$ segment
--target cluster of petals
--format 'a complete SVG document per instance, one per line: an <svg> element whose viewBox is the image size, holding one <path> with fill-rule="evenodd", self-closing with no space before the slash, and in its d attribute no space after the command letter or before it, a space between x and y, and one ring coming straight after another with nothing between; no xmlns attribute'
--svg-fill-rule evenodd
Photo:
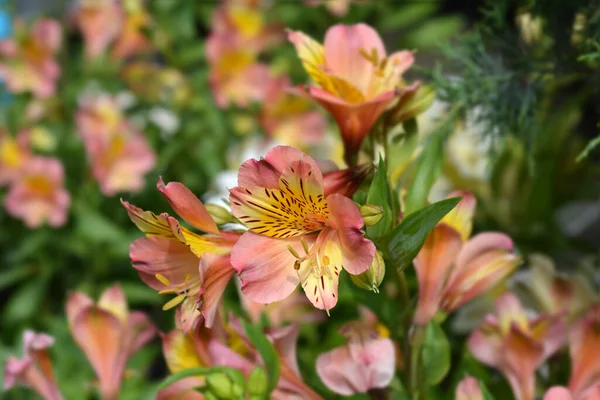
<svg viewBox="0 0 600 400"><path fill-rule="evenodd" d="M468 340L468 345L471 352L479 361L502 372L507 379L517 400L533 400L535 396L535 371L544 361L561 348L566 339L567 329L563 316L541 315L532 319L528 317L516 296L511 293L505 293L496 300L495 307L495 313L486 316L481 326L472 333Z"/></svg>
<svg viewBox="0 0 600 400"><path fill-rule="evenodd" d="M77 128L85 147L94 177L98 182L103 193L110 196L122 191L136 192L142 189L144 185L144 175L154 167L156 160L156 156L144 137L123 114L121 107L115 97L107 94L86 95L82 100L76 115Z"/></svg>
<svg viewBox="0 0 600 400"><path fill-rule="evenodd" d="M241 289L244 295L255 302L269 303L281 300L290 295L300 283L312 305L320 309L330 310L337 302L339 276L343 269L352 274L360 274L369 268L375 255L375 245L363 236L361 229L364 223L358 207L352 200L338 193L326 193L321 169L311 157L294 148L278 145L261 160L251 159L243 163L238 174L238 186L230 190L230 202L233 215L249 229L240 238L232 250L231 263L238 273L242 283Z"/></svg>
<svg viewBox="0 0 600 400"><path fill-rule="evenodd" d="M234 272L229 260L232 248L240 235L232 231L221 231L202 203L189 189L179 182L171 182L165 185L161 178L157 185L158 189L166 198L175 212L189 225L203 233L198 234L180 225L179 221L166 213L158 215L134 206L127 202L123 202L130 218L147 237L136 239L130 246L130 256L133 266L139 273L140 277L144 283L163 294L171 294L176 296L166 304L164 310L180 305L178 315L184 331L189 332L201 319L208 328L213 324L222 295Z"/></svg>
<svg viewBox="0 0 600 400"><path fill-rule="evenodd" d="M63 398L57 386L54 375L51 358L48 350L54 343L54 338L43 333L37 333L29 330L24 332L23 337L23 341L24 353L22 358L17 358L11 355L7 358L4 370L4 390L8 390L16 386L22 386L30 388L45 400L62 400Z"/></svg>
<svg viewBox="0 0 600 400"><path fill-rule="evenodd" d="M5 39L0 41L0 77L5 83L8 90L14 93L20 93L29 92L38 97L48 97L53 95L56 89L56 83L62 70L55 59L56 54L61 47L62 39L61 27L57 21L47 18L41 18L34 22L29 28L23 22L16 20L14 38Z"/></svg>
<svg viewBox="0 0 600 400"><path fill-rule="evenodd" d="M83 36L85 47L85 53L88 59L94 59L106 52L112 44L111 55L118 59L126 58L146 51L149 47L149 42L142 31L150 26L151 21L149 16L143 7L142 0L133 0L125 2L114 0L78 0L72 12L72 18Z"/></svg>
<svg viewBox="0 0 600 400"><path fill-rule="evenodd" d="M425 325L440 311L449 313L468 301L494 287L507 277L520 264L520 258L513 253L513 242L507 235L496 232L484 232L471 237L472 220L476 205L476 201L473 195L467 192L452 192L449 197L462 196L462 200L429 234L422 248L414 261L419 287L418 303L414 319L416 324Z"/></svg>
<svg viewBox="0 0 600 400"><path fill-rule="evenodd" d="M264 100L266 88L271 78L268 66L257 61L259 54L281 38L281 30L278 26L267 24L264 19L265 15L258 2L230 1L224 1L214 14L211 26L212 30L206 42L206 54L210 69L209 80L218 107L226 107L232 104L241 107L247 107L251 102Z"/></svg>
<svg viewBox="0 0 600 400"><path fill-rule="evenodd" d="M129 311L125 295L117 284L105 290L101 295L97 303L81 292L74 292L69 295L66 306L66 311L70 330L74 340L84 353L96 373L98 380L99 390L104 400L113 400L117 399L128 358L154 338L156 334L156 328L142 311Z"/></svg>
<svg viewBox="0 0 600 400"><path fill-rule="evenodd" d="M339 332L347 339L347 343L318 356L316 363L317 372L322 380L329 389L341 395L348 396L358 393L365 393L371 389L383 388L389 385L394 376L396 359L396 350L394 344L387 334L387 329L380 326L374 314L366 308L361 308L362 317L360 321L349 322L340 328Z"/></svg>
<svg viewBox="0 0 600 400"><path fill-rule="evenodd" d="M301 88L298 92L311 98L318 103L333 116L339 127L344 144L347 162L351 165L365 137L385 110L407 92L416 90L418 83L405 87L402 81L402 75L414 62L413 54L408 51L399 51L388 56L382 40L373 28L365 24L347 25L335 25L327 31L323 45L299 31L288 31L288 38L294 45L305 69L315 85Z"/></svg>
<svg viewBox="0 0 600 400"><path fill-rule="evenodd" d="M214 327L210 330L200 326L188 333L178 328L162 336L163 344L163 352L171 373L175 373L188 368L199 367L226 366L237 369L247 378L257 366L264 366L260 354L246 335L239 321L231 315L228 321L218 319ZM285 327L270 328L265 331L265 335L273 344L279 358L280 366L280 375L279 380L270 398L277 400L294 399L321 400L320 396L304 383L299 372L296 355L296 347L299 327L296 323ZM158 400L171 400L184 398L190 400L203 399L202 395L193 390L204 383L204 376L195 376L178 381L158 393Z"/></svg>

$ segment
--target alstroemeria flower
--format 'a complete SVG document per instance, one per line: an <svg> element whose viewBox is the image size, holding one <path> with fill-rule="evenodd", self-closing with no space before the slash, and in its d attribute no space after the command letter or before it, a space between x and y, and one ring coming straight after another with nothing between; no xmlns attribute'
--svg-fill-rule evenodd
<svg viewBox="0 0 600 400"><path fill-rule="evenodd" d="M598 296L593 292L588 283L583 276L577 275L570 275L557 272L553 260L550 258L541 254L534 254L529 256L529 261L530 267L528 271L517 278L517 283L524 287L528 296L532 297L536 307L543 312L550 314L558 314L567 312L571 319L580 316L581 312L598 301Z"/></svg>
<svg viewBox="0 0 600 400"><path fill-rule="evenodd" d="M467 376L459 382L456 388L455 395L455 400L483 400L483 395L477 380L471 376Z"/></svg>
<svg viewBox="0 0 600 400"><path fill-rule="evenodd" d="M156 329L144 312L135 311L129 312L125 295L117 284L105 290L101 295L97 303L81 292L74 292L69 295L66 305L66 311L70 330L74 340L85 354L97 375L99 383L99 390L104 400L112 400L117 398L128 358L149 342L156 334Z"/></svg>
<svg viewBox="0 0 600 400"><path fill-rule="evenodd" d="M384 45L376 31L366 24L346 25L335 25L327 31L323 46L302 32L294 31L288 32L288 38L294 45L306 71L318 86L306 86L307 94L327 110L335 119L340 129L344 143L347 163L351 165L365 137L388 106L406 91L416 89L415 84L409 88L400 89L402 75L412 64L414 60L413 54L408 51L396 52L388 57Z"/></svg>
<svg viewBox="0 0 600 400"><path fill-rule="evenodd" d="M277 385L270 398L274 400L323 400L320 396L302 381L297 362L296 349L299 326L295 324L280 328L268 329L265 333L266 337L272 342L279 357L280 365L280 376ZM240 370L247 378L257 366L262 366L263 362L259 352L251 343L238 320L230 316L228 329L230 334L226 340L216 337L209 342L208 351L212 361L213 365L223 365Z"/></svg>
<svg viewBox="0 0 600 400"><path fill-rule="evenodd" d="M99 182L102 191L105 195L110 196L122 191L136 192L142 189L144 184L144 176L154 167L156 160L156 155L148 145L141 132L137 131L131 123L123 114L120 106L114 97L106 95L84 97L76 116L77 127L85 146L95 179Z"/></svg>
<svg viewBox="0 0 600 400"><path fill-rule="evenodd" d="M476 204L474 196L467 192L452 192L449 197L464 196L458 205L432 230L414 261L419 285L418 304L414 319L416 324L425 325L441 310L447 313L456 309L468 301L492 288L508 276L519 264L520 258L513 253L513 242L507 235L495 232L486 232L470 237L472 226L472 219Z"/></svg>
<svg viewBox="0 0 600 400"><path fill-rule="evenodd" d="M583 393L579 395L575 395L568 389L564 387L558 386L553 387L548 390L544 396L542 400L600 400L600 384L599 384L590 388Z"/></svg>
<svg viewBox="0 0 600 400"><path fill-rule="evenodd" d="M342 395L348 396L358 393L365 393L371 389L387 387L394 376L395 366L395 356L396 350L393 342L388 336L388 331L377 323L375 316L367 308L360 311L363 316L361 321L353 321L342 326L339 331L348 340L346 344L318 356L316 363L317 372L321 379L329 389Z"/></svg>
<svg viewBox="0 0 600 400"><path fill-rule="evenodd" d="M73 12L73 16L77 25L83 36L85 47L85 54L89 59L93 59L104 53L108 47L119 35L123 27L125 16L122 8L118 1L114 0L78 0L76 7Z"/></svg>
<svg viewBox="0 0 600 400"><path fill-rule="evenodd" d="M63 398L56 384L53 371L52 362L48 350L54 343L54 338L45 334L26 330L23 335L24 356L20 359L12 356L8 357L4 369L4 390L8 390L16 386L23 386L31 388L36 392L45 400L62 400Z"/></svg>
<svg viewBox="0 0 600 400"><path fill-rule="evenodd" d="M9 91L16 93L30 92L39 97L47 97L52 95L55 90L56 82L60 76L61 68L54 58L60 47L62 41L60 24L53 19L43 18L36 21L28 31L24 24L19 21L15 22L15 36L19 40L9 39L0 40L0 78L4 80Z"/></svg>
<svg viewBox="0 0 600 400"><path fill-rule="evenodd" d="M4 202L4 206L9 214L16 218L22 219L29 228L36 228L47 222L50 226L57 227L63 225L67 219L67 213L70 203L70 195L64 187L64 167L58 159L39 156L29 158L20 172L18 180L12 183Z"/></svg>
<svg viewBox="0 0 600 400"><path fill-rule="evenodd" d="M17 181L28 160L31 156L31 152L27 145L23 131L14 139L7 131L0 130L0 186L8 184Z"/></svg>
<svg viewBox="0 0 600 400"><path fill-rule="evenodd" d="M116 39L112 52L112 56L122 60L148 50L150 46L150 41L145 37L144 30L150 29L152 21L150 15L143 7L143 0L127 0L124 5L125 17L121 32Z"/></svg>
<svg viewBox="0 0 600 400"><path fill-rule="evenodd" d="M158 189L166 198L177 214L193 227L206 234L201 235L181 226L177 220L166 213L156 215L149 211L144 211L126 202L122 202L128 212L130 218L147 237L135 240L130 246L130 256L133 267L138 270L143 282L164 294L176 294L162 309L168 309L181 304L181 315L185 331L190 331L202 317L207 327L212 326L222 294L235 271L231 266L229 258L232 248L239 237L239 233L219 231L218 227L200 200L181 183L171 182L166 185L160 179L157 185Z"/></svg>
<svg viewBox="0 0 600 400"><path fill-rule="evenodd" d="M371 266L376 247L362 234L363 219L357 206L350 199L339 194L324 195L323 177L320 169L312 158L296 149L284 146L278 146L269 151L265 158L260 160L250 159L241 166L238 175L238 186L230 190L230 201L233 214L250 230L244 233L232 251L231 261L242 282L242 292L253 301L267 303L282 300L291 294L299 283L314 306L326 310L333 308L337 302L338 281L342 268L352 274L360 274Z"/></svg>
<svg viewBox="0 0 600 400"><path fill-rule="evenodd" d="M542 315L533 319L529 319L516 296L511 293L507 293L496 299L495 314L486 316L481 326L471 334L468 340L468 345L475 358L485 364L501 371L508 380L517 400L535 400L535 371L541 364L562 346L566 338L566 326L561 316Z"/></svg>

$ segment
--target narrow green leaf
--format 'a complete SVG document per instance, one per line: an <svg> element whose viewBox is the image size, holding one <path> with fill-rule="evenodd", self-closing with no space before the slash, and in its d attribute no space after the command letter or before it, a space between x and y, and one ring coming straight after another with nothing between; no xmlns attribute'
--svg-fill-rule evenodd
<svg viewBox="0 0 600 400"><path fill-rule="evenodd" d="M373 241L377 242L388 233L392 226L393 217L388 195L388 191L387 168L384 160L380 156L380 158L377 170L368 191L366 203L383 207L383 217L376 225L366 227L366 236Z"/></svg>
<svg viewBox="0 0 600 400"><path fill-rule="evenodd" d="M386 240L387 244L384 248L387 252L386 257L393 261L394 265L401 270L407 267L417 255L429 233L442 218L457 205L461 198L455 198L447 199L432 204L409 215L387 236Z"/></svg>
<svg viewBox="0 0 600 400"><path fill-rule="evenodd" d="M265 365L267 372L269 385L268 386L268 393L270 394L278 383L280 371L279 360L277 353L273 345L265 336L260 329L248 322L242 321L244 329L250 340L258 350Z"/></svg>
<svg viewBox="0 0 600 400"><path fill-rule="evenodd" d="M441 134L431 138L427 144L425 149L416 162L416 166L415 175L408 189L405 204L406 208L405 212L407 215L427 205L427 199L431 188L439 176L441 172L443 161L443 144Z"/></svg>
<svg viewBox="0 0 600 400"><path fill-rule="evenodd" d="M440 383L447 374L450 368L450 344L442 328L436 322L431 321L427 327L425 333L425 339L422 350L422 356L424 376L428 385L436 385Z"/></svg>
<svg viewBox="0 0 600 400"><path fill-rule="evenodd" d="M492 395L483 381L479 381L479 385L483 396L483 400L495 400L494 396Z"/></svg>
<svg viewBox="0 0 600 400"><path fill-rule="evenodd" d="M600 135L589 141L584 150L577 156L576 161L579 162L588 157L590 153L591 152L598 146L600 145Z"/></svg>
<svg viewBox="0 0 600 400"><path fill-rule="evenodd" d="M230 373L231 368L227 367L223 367L215 367L209 368L201 367L189 368L178 372L171 375L161 382L159 386L158 385L158 390L161 390L169 386L178 381L188 377L197 376L203 376L216 373Z"/></svg>

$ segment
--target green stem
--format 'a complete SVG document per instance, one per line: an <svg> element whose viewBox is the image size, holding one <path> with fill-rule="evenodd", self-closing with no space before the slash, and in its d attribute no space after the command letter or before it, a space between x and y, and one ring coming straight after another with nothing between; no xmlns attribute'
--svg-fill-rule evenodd
<svg viewBox="0 0 600 400"><path fill-rule="evenodd" d="M415 325L413 329L414 329L411 339L410 352L410 362L409 369L410 389L414 400L418 400L422 398L422 393L421 389L422 384L421 369L421 351L425 336L425 330L423 326Z"/></svg>

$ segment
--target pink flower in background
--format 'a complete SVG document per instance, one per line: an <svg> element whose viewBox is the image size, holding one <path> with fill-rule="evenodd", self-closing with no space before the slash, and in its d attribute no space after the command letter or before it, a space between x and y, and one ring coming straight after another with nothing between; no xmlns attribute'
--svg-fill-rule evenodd
<svg viewBox="0 0 600 400"><path fill-rule="evenodd" d="M549 389L544 396L542 400L600 400L600 384L590 388L586 391L578 396L574 395L570 390L564 387L559 386L555 386Z"/></svg>
<svg viewBox="0 0 600 400"><path fill-rule="evenodd" d="M66 306L66 311L70 330L74 340L85 354L97 375L99 383L99 389L103 399L108 400L115 400L118 396L122 379L128 359L156 336L156 328L144 313L137 311L129 311L124 293L118 285L114 285L103 292L96 304L86 295L79 292L74 292L69 295Z"/></svg>
<svg viewBox="0 0 600 400"><path fill-rule="evenodd" d="M8 213L16 218L22 219L29 228L37 228L47 221L53 228L65 224L70 203L70 195L64 187L64 169L59 159L38 156L34 156L29 159L21 171L17 180L13 182L4 201L4 205Z"/></svg>
<svg viewBox="0 0 600 400"><path fill-rule="evenodd" d="M105 52L108 47L119 35L122 29L125 17L123 9L117 0L78 0L76 8L74 9L73 16L77 25L83 36L85 47L85 52L87 57L93 59Z"/></svg>
<svg viewBox="0 0 600 400"><path fill-rule="evenodd" d="M418 82L408 88L400 89L402 82L402 74L412 65L414 58L411 52L407 51L396 52L388 57L384 45L376 31L366 24L347 25L335 25L327 31L323 46L302 32L288 31L288 38L293 43L306 71L317 86L306 86L305 91L307 95L326 109L335 119L340 129L344 144L346 163L352 165L364 139L383 112L406 91L416 90Z"/></svg>
<svg viewBox="0 0 600 400"><path fill-rule="evenodd" d="M374 315L370 311L362 309L363 319L345 324L339 331L349 341L344 345L322 354L317 359L316 364L317 372L321 379L329 389L341 395L348 396L358 393L366 393L369 389L383 388L389 385L394 375L395 369L395 351L394 343L389 339L387 329L378 329L378 324Z"/></svg>
<svg viewBox="0 0 600 400"><path fill-rule="evenodd" d="M183 329L189 333L200 319L206 326L211 327L215 319L223 292L235 272L229 258L232 248L239 237L239 233L219 231L218 227L200 200L181 183L171 182L166 185L160 179L157 186L179 216L193 227L205 234L198 234L181 226L177 220L166 213L156 215L149 211L144 211L126 202L122 202L128 212L130 218L147 237L135 240L130 247L130 256L133 267L137 269L143 282L164 294L172 294L177 295L162 308L167 309L180 305L179 313Z"/></svg>
<svg viewBox="0 0 600 400"><path fill-rule="evenodd" d="M120 33L116 39L112 52L112 56L119 59L124 59L145 52L150 49L150 42L143 31L151 27L152 20L150 16L143 8L142 0L128 0L128 6L125 10L125 19Z"/></svg>
<svg viewBox="0 0 600 400"><path fill-rule="evenodd" d="M507 235L495 232L484 232L470 238L473 214L476 206L476 201L473 195L467 192L453 192L448 197L463 196L459 204L432 230L414 261L419 287L418 303L414 319L416 324L425 325L441 310L447 313L456 309L466 302L496 286L516 268L520 262L520 258L513 253L513 242Z"/></svg>
<svg viewBox="0 0 600 400"><path fill-rule="evenodd" d="M324 116L312 109L309 101L302 97L292 95L287 91L291 86L291 82L287 76L281 76L276 78L272 78L267 86L265 96L260 115L260 122L268 138L273 139L277 142L294 147L302 148L319 142L325 134L326 124Z"/></svg>
<svg viewBox="0 0 600 400"><path fill-rule="evenodd" d="M5 185L17 181L23 170L27 164L28 159L32 156L23 130L15 139L6 131L0 130L0 185Z"/></svg>
<svg viewBox="0 0 600 400"><path fill-rule="evenodd" d="M348 12L351 4L365 4L370 0L303 0L307 5L313 7L322 5L326 7L329 12L333 15L337 17L341 17L345 16Z"/></svg>
<svg viewBox="0 0 600 400"><path fill-rule="evenodd" d="M233 214L250 230L243 234L232 250L231 261L242 282L242 291L249 299L261 303L269 303L285 299L300 283L311 303L317 308L328 310L334 307L337 301L339 275L343 268L353 274L361 274L371 265L375 252L374 244L365 238L360 230L364 223L358 207L348 198L335 193L325 197L322 172L312 158L296 149L284 146L278 146L269 151L264 159L259 160L251 159L243 163L238 172L238 186L230 190L230 200Z"/></svg>
<svg viewBox="0 0 600 400"><path fill-rule="evenodd" d="M268 66L257 61L257 53L243 42L238 36L227 33L220 34L214 33L206 40L206 54L210 69L209 76L209 82L218 107L226 107L233 104L239 107L246 107L252 102L258 102L264 99L267 87L271 79Z"/></svg>
<svg viewBox="0 0 600 400"><path fill-rule="evenodd" d="M535 400L535 371L544 361L561 348L566 338L567 331L566 326L561 316L542 315L534 319L529 319L516 296L507 292L496 300L495 313L486 316L481 326L471 334L468 340L468 345L475 358L485 364L501 371L508 380L517 400Z"/></svg>
<svg viewBox="0 0 600 400"><path fill-rule="evenodd" d="M55 56L61 45L62 40L60 24L56 21L48 18L40 18L29 29L20 21L15 21L15 38L0 40L0 78L4 80L9 91L16 93L30 92L39 97L48 97L54 94L57 81L61 72L60 65L55 61Z"/></svg>
<svg viewBox="0 0 600 400"><path fill-rule="evenodd" d="M455 400L484 400L482 392L478 382L476 379L470 376L467 376L460 381L456 388L455 395Z"/></svg>
<svg viewBox="0 0 600 400"><path fill-rule="evenodd" d="M136 130L123 114L121 109L115 98L107 95L100 95L85 98L77 112L76 119L78 130L84 142L94 177L99 182L102 192L109 197L121 191L137 192L144 187L144 175L154 167L156 160L156 156L141 133Z"/></svg>
<svg viewBox="0 0 600 400"><path fill-rule="evenodd" d="M32 389L45 400L62 400L63 398L56 384L53 371L52 362L48 350L54 343L54 338L42 333L36 333L27 329L23 336L24 355L20 359L12 356L8 357L4 369L4 390L8 390L16 386L24 386Z"/></svg>

